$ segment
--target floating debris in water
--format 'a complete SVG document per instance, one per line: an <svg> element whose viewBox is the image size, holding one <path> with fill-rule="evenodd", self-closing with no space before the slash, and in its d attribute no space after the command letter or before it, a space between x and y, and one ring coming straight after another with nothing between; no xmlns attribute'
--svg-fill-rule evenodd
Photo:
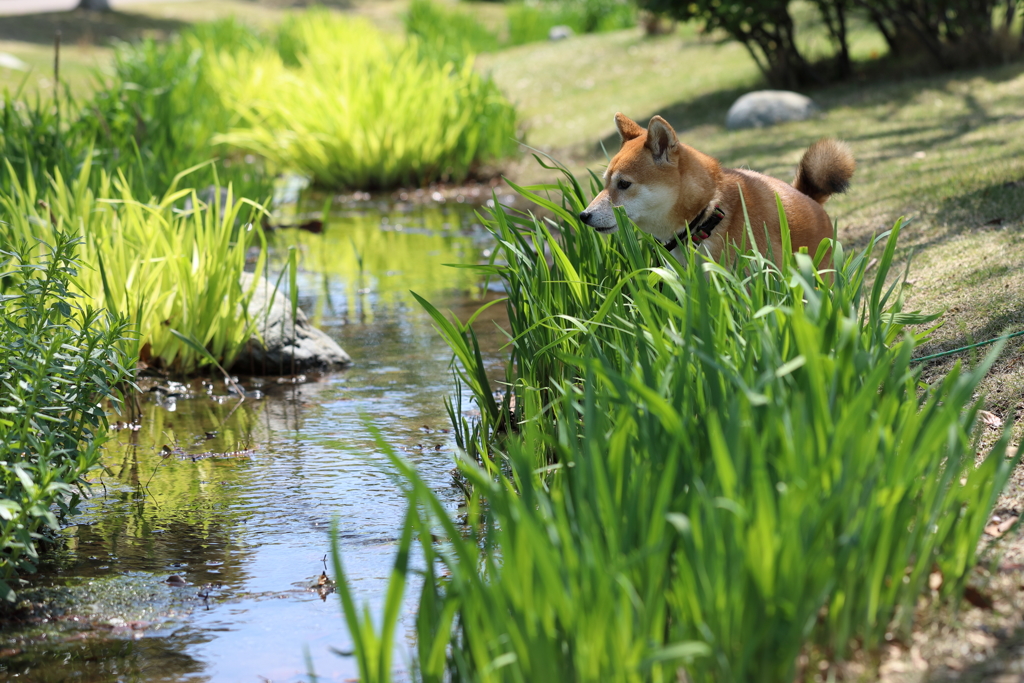
<svg viewBox="0 0 1024 683"><path fill-rule="evenodd" d="M246 458L254 455L256 450L251 448L228 452L205 452L197 454L190 454L182 453L179 457L180 460L190 459L194 462L210 459L233 458Z"/></svg>

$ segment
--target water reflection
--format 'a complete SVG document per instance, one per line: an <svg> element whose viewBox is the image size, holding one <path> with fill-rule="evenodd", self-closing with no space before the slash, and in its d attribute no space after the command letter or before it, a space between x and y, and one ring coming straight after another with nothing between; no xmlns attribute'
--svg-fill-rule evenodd
<svg viewBox="0 0 1024 683"><path fill-rule="evenodd" d="M66 533L66 548L53 554L32 585L70 595L63 622L82 625L66 630L26 619L2 632L0 677L23 680L256 681L306 680L305 648L321 680L344 680L356 676L355 663L330 652L351 647L335 597L318 588L332 520L338 520L346 565L363 600L380 605L404 511L403 499L365 423L379 426L388 442L415 463L454 508L460 500L450 481L452 446L442 399L450 392L449 351L409 294L410 289L466 317L483 291L474 273L443 264L477 262L490 243L471 211L448 206L395 212L344 209L333 215L320 235L293 230L274 235L279 268L290 245L301 249L300 303L356 360L352 369L297 384L242 381L265 396L240 403L219 383L192 382L169 404L166 391L146 393L140 430L122 430L108 447L104 470L94 477L98 494ZM503 340L494 323L480 327L484 346L494 350ZM182 576L187 586L166 584L170 575ZM105 605L103 596L136 595ZM86 586L93 592L87 600L72 591Z"/></svg>

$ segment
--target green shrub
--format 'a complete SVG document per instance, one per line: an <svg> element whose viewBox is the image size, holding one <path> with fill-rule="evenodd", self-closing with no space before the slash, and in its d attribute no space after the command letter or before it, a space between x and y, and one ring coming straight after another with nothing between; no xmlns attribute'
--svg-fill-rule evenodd
<svg viewBox="0 0 1024 683"><path fill-rule="evenodd" d="M79 304L74 289L82 267L75 254L82 241L63 232L48 230L46 235L53 245L0 242L0 419L0 479L4 488L0 500L0 596L9 601L15 598L13 586L19 572L33 572L44 530L58 531L58 519L72 513L80 501L85 473L97 465L107 423L101 401L119 402L118 385L134 377L134 359L123 349L134 346L128 318Z"/></svg>
<svg viewBox="0 0 1024 683"><path fill-rule="evenodd" d="M471 54L498 40L467 15L443 13L425 1L415 3L410 14L411 40L402 42L386 36L364 21L318 11L293 15L276 28L262 33L233 21L198 24L165 41L146 40L116 49L112 77L103 79L92 99L26 102L7 94L0 119L0 154L10 161L22 183L30 173L39 187L56 168L66 178L74 178L87 159L110 176L122 175L136 198L162 197L181 169L195 167L190 181L197 187L232 185L241 196L260 199L270 195L272 177L258 153L274 164L270 171L291 170L309 174L318 184L366 189L422 184L439 179L463 180L484 165L516 151L516 113L494 83L472 70Z"/></svg>
<svg viewBox="0 0 1024 683"><path fill-rule="evenodd" d="M311 175L318 184L368 189L424 184L437 179L463 180L481 164L508 155L516 148L516 112L491 81L474 72L470 59L463 64L441 63L426 55L412 38L406 45L388 38L366 22L313 12L299 16L286 28L305 49L296 68L289 67L275 49L254 53L221 53L209 76L222 97L223 106L232 110L240 124L214 140L260 154L277 166Z"/></svg>
<svg viewBox="0 0 1024 683"><path fill-rule="evenodd" d="M91 165L104 169L108 175L123 174L136 196L147 198L164 193L179 171L217 158L219 162L199 167L191 176L197 187L232 184L242 195L259 198L269 196L272 182L259 163L252 163L226 147L212 148L211 137L229 128L230 116L205 76L207 62L220 50L254 50L260 46L260 35L232 20L198 25L166 41L145 40L137 44L121 44L114 53L113 75L98 75L95 95L77 100L67 91L56 101L38 97L33 101L24 100L16 94L5 93L0 121L0 154L11 163L23 183L30 173L40 187L57 168L65 178L73 178L89 156ZM9 189L5 173L0 186Z"/></svg>
<svg viewBox="0 0 1024 683"><path fill-rule="evenodd" d="M579 15L559 5L551 4L529 4L522 3L508 6L508 44L513 45L518 45L547 40L551 29L555 26L562 25L568 26L575 32L580 33L584 30Z"/></svg>
<svg viewBox="0 0 1024 683"><path fill-rule="evenodd" d="M229 188L223 196L218 187L207 205L193 189L176 189L187 171L171 182L166 194L154 200L136 198L124 176L112 178L101 171L95 181L88 157L76 178L67 181L59 172L44 188L37 187L31 175L22 186L10 164L7 169L12 190L0 194L0 243L13 244L47 237L52 225L80 236L79 257L84 267L71 285L89 304L130 316L136 321L142 356L146 362L175 372L191 373L206 362L206 356L181 339L176 332L204 347L220 364L228 366L256 329L257 321L247 319L245 307L253 292L241 290L240 279L250 247L260 247L255 271L262 271L267 248L260 224L263 208L246 199L236 199ZM194 207L190 212L182 210L187 199Z"/></svg>
<svg viewBox="0 0 1024 683"><path fill-rule="evenodd" d="M232 113L221 104L219 95L207 76L210 62L222 51L236 53L260 49L262 36L232 19L196 25L165 41L145 40L139 43L121 45L115 52L114 75L83 108L96 140L93 162L112 175L122 172L131 183L135 196L146 197L163 195L180 171L217 158L219 163L205 165L193 172L190 181L197 187L231 184L243 196L261 200L271 194L271 180L260 164L250 162L228 148L212 146L213 136L229 128ZM63 168L66 177L74 177Z"/></svg>
<svg viewBox="0 0 1024 683"><path fill-rule="evenodd" d="M463 63L467 57L478 53L493 51L500 48L498 36L479 23L475 18L464 12L446 9L428 0L413 0L405 17L405 25L408 36L416 36L421 47L426 53L442 62Z"/></svg>
<svg viewBox="0 0 1024 683"><path fill-rule="evenodd" d="M491 681L557 680L671 681L682 668L690 681L793 681L800 651L842 658L853 642L874 648L888 629L906 630L932 570L944 576L943 595L954 596L962 589L986 520L1016 461L1004 458L1008 432L976 467L974 392L993 357L969 373L958 368L936 386L923 385L910 359L917 340L903 328L930 318L902 311L902 280L888 278L900 225L888 235L873 285L865 277L872 249L849 255L836 243L834 285L823 284L808 255L786 255L781 269L759 255L745 254L733 270L691 259L683 268L619 214L621 231L607 240L575 219L587 202L576 183L538 188L562 193L561 203L521 191L558 220L560 238L542 221L496 207L491 225L500 246L494 265L483 270L504 280L511 327L506 399L496 403L469 324L453 323L424 302L459 359L461 379L476 393L482 423L469 425L459 405L450 406L459 444L473 456L458 463L470 491L465 525L454 523L446 506L406 462L391 455L406 482L410 511L389 594L389 605L403 590L413 538L424 555L425 578L416 615L417 679ZM395 612L386 612L379 636L367 615L359 615L342 580L345 610L364 681L391 680L386 658Z"/></svg>
<svg viewBox="0 0 1024 683"><path fill-rule="evenodd" d="M78 159L85 155L92 140L91 133L86 132L80 122L82 118L76 102L69 97L60 115L53 102L45 101L38 94L33 102L5 91L0 112L0 154L17 172L18 177L24 178L31 174L37 182L44 182L46 172L56 167L66 171L71 170ZM0 187L7 187L4 177L0 182ZM74 123L68 125L61 125L69 120Z"/></svg>
<svg viewBox="0 0 1024 683"><path fill-rule="evenodd" d="M580 30L587 33L615 30L636 26L636 8L632 2L625 0L547 0L559 8L561 12L577 16Z"/></svg>

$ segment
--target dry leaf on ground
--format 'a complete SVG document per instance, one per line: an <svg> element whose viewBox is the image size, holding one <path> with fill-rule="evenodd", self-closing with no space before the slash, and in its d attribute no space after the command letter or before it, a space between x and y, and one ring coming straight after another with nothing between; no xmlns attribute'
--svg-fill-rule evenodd
<svg viewBox="0 0 1024 683"><path fill-rule="evenodd" d="M995 429L1002 427L1004 421L998 415L986 410L980 410L978 414L983 423Z"/></svg>
<svg viewBox="0 0 1024 683"><path fill-rule="evenodd" d="M991 523L984 528L984 533L995 538L1000 538L1009 530L1018 519L1018 516L1010 516L1004 519L1001 519L997 517L992 519Z"/></svg>

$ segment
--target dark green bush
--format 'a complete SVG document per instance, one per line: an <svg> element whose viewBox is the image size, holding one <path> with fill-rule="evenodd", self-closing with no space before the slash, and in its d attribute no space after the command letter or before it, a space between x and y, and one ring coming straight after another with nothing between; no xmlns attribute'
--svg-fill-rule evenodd
<svg viewBox="0 0 1024 683"><path fill-rule="evenodd" d="M13 601L16 575L34 570L39 545L47 531L57 531L61 519L74 512L87 485L83 476L98 463L107 425L103 402L119 403L119 386L133 377L134 359L127 349L134 347L129 320L98 310L78 308L73 290L80 266L74 255L80 239L56 231L46 259L35 258L40 246L14 243L4 235L0 236L0 346L0 480L4 489L0 501L0 598Z"/></svg>
<svg viewBox="0 0 1024 683"><path fill-rule="evenodd" d="M636 25L636 10L633 2L625 0L548 0L547 4L556 6L562 13L578 16L578 30L587 33L620 29Z"/></svg>
<svg viewBox="0 0 1024 683"><path fill-rule="evenodd" d="M850 5L866 11L884 37L894 55L926 55L929 61L948 68L994 62L1020 54L1024 37L1011 41L1010 32L1024 4L1021 0L930 0L926 1L902 0L818 0L819 4L838 6Z"/></svg>
<svg viewBox="0 0 1024 683"><path fill-rule="evenodd" d="M1021 0L810 0L819 12L835 48L834 57L817 64L810 64L798 48L790 0L636 0L640 7L682 20L699 20L707 29L721 29L745 45L769 83L788 88L823 83L838 78L847 78L852 72L848 36L848 20L854 11L870 20L884 36L892 54L898 57L926 58L928 64L946 68L996 62L1020 55L1024 49L1024 34L1012 39L1011 32L1024 4Z"/></svg>

